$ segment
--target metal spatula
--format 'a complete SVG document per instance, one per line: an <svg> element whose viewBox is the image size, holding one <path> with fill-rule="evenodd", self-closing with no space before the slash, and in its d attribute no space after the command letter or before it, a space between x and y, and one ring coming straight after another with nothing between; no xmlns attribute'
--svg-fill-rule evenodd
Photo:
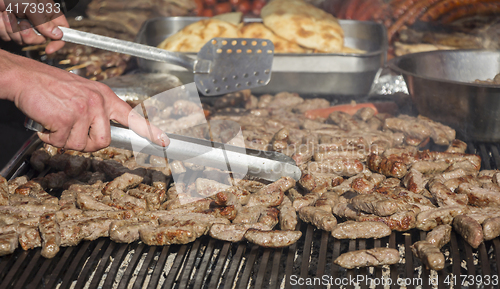
<svg viewBox="0 0 500 289"><path fill-rule="evenodd" d="M271 40L247 38L214 38L205 44L194 59L182 53L172 52L154 47L80 31L64 27L59 27L63 33L62 40L69 42L93 47L105 50L126 54L150 60L166 62L184 67L194 73L194 79L198 89L205 95L210 96L223 94L267 85L271 76L271 69L274 53L274 46Z"/></svg>

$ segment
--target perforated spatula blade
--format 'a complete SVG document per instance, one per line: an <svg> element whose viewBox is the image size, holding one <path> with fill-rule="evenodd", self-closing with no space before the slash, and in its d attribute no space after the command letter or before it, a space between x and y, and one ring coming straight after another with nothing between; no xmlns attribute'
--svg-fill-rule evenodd
<svg viewBox="0 0 500 289"><path fill-rule="evenodd" d="M206 95L216 95L244 89L249 89L269 84L271 76L271 68L273 60L274 50L274 46L271 41L264 39L242 38L214 38L205 44L198 53L198 59L203 60L210 61L213 65L210 73L204 74L195 74L194 79L199 90Z"/></svg>
<svg viewBox="0 0 500 289"><path fill-rule="evenodd" d="M274 50L274 45L270 40L264 39L242 38L215 38L206 43L199 52L196 60L182 53L172 52L154 47L80 31L64 27L60 27L63 33L62 40L69 42L134 56L155 61L166 62L186 68L195 74L195 82L198 88L204 95L213 96L266 85L270 81Z"/></svg>

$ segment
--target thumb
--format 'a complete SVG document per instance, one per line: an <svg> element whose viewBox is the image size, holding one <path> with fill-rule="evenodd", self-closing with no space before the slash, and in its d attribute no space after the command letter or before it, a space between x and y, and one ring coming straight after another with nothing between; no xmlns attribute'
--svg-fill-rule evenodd
<svg viewBox="0 0 500 289"><path fill-rule="evenodd" d="M46 37L54 40L58 40L62 38L63 34L60 28L56 25L50 21L49 21L36 26L36 28L42 35Z"/></svg>
<svg viewBox="0 0 500 289"><path fill-rule="evenodd" d="M36 14L34 15L30 15L29 19L35 25L37 30L44 36L53 40L58 40L62 38L63 34L59 26L70 27L64 15L58 15Z"/></svg>
<svg viewBox="0 0 500 289"><path fill-rule="evenodd" d="M42 142L47 143L51 142L49 140L49 133L47 132L37 132L38 137L39 137Z"/></svg>
<svg viewBox="0 0 500 289"><path fill-rule="evenodd" d="M119 100L114 103L113 106L114 113L111 116L111 120L112 119L123 125L128 127L139 135L148 139L154 143L161 146L166 147L169 145L170 141L167 135L160 129L151 123L146 119L138 113L133 110L126 102Z"/></svg>

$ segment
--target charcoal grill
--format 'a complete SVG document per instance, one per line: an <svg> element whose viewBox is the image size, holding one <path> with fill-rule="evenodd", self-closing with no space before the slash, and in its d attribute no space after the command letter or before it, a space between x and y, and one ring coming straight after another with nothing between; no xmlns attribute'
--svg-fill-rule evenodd
<svg viewBox="0 0 500 289"><path fill-rule="evenodd" d="M499 288L498 284L461 284L464 277L491 276L500 275L500 268L497 263L500 258L500 242L498 238L481 244L478 249L473 249L458 235L453 232L451 242L442 249L446 257L445 269L438 272L426 270L411 252L410 245L419 240L425 239L426 233L416 230L400 233L393 232L389 237L376 240L336 240L329 233L300 222L297 227L304 233L300 241L287 248L277 249L266 249L246 242L232 243L216 240L206 236L186 245L160 246L148 246L140 242L129 244L117 244L106 238L81 243L77 246L62 248L54 259L46 259L40 255L41 248L27 251L19 249L13 254L0 257L0 288L134 288L280 288L412 288ZM378 268L365 268L346 270L332 263L336 257L348 251L376 247L387 247L399 249L401 258L399 264ZM40 143L34 135L2 172L10 178L23 174L35 175L28 162L28 156ZM482 169L494 169L500 166L500 144L468 143L468 153L476 153L482 156ZM317 283L312 286L298 284L299 278L323 278L324 275L332 282L330 287ZM372 283L364 281L357 285L349 281L357 278L372 279ZM378 282L382 277L393 282L390 286ZM456 275L457 286L451 286L444 281L452 281ZM342 282L348 284L339 287Z"/></svg>

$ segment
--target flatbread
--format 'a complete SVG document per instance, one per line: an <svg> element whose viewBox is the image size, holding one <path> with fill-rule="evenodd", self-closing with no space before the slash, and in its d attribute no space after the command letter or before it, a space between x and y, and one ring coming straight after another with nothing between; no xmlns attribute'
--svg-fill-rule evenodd
<svg viewBox="0 0 500 289"><path fill-rule="evenodd" d="M159 44L157 47L171 51L186 52L197 52L210 40L215 37L234 38L238 37L237 26L227 22L216 19L204 19L189 25L173 35L172 35Z"/></svg>
<svg viewBox="0 0 500 289"><path fill-rule="evenodd" d="M264 24L255 22L241 26L238 31L239 37L246 38L259 38L268 39L272 41L274 45L275 49L275 53L305 53L308 51L297 44L289 41L279 36L278 36L269 29Z"/></svg>
<svg viewBox="0 0 500 289"><path fill-rule="evenodd" d="M310 48L322 52L340 52L343 46L344 36L343 30L334 16L310 4L301 0L273 0L261 9L261 16L264 24L279 36L296 43L304 47Z"/></svg>

